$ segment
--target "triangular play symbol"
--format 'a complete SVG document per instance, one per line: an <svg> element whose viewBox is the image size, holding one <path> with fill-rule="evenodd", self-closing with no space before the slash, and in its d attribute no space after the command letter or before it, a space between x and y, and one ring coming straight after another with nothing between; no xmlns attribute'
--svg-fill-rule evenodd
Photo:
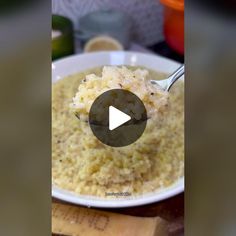
<svg viewBox="0 0 236 236"><path fill-rule="evenodd" d="M118 127L130 120L131 120L131 117L123 112L112 106L109 106L109 130L113 130Z"/></svg>

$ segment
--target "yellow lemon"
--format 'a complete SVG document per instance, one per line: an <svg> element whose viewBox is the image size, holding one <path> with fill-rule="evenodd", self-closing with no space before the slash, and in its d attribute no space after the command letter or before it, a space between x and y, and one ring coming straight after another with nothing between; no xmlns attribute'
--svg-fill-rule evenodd
<svg viewBox="0 0 236 236"><path fill-rule="evenodd" d="M85 45L84 50L85 52L102 51L115 51L122 50L124 49L120 42L117 40L109 36L98 36L89 40Z"/></svg>

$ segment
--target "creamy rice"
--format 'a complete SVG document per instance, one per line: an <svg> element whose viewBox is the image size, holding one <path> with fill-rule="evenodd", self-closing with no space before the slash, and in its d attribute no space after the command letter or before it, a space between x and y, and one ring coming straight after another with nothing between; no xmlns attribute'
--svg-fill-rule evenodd
<svg viewBox="0 0 236 236"><path fill-rule="evenodd" d="M91 70L64 78L53 85L52 102L52 180L55 185L68 190L81 194L93 195L103 197L107 197L108 193L118 193L127 192L133 195L137 195L156 190L168 186L172 184L183 175L184 165L184 112L183 102L184 94L182 82L176 83L171 90L169 95L168 106L164 106L157 120L148 123L145 131L139 140L129 146L118 148L109 147L101 143L92 133L87 123L76 118L74 111L68 107L78 90L78 87L83 88L81 81L87 78L92 83L101 77L101 68L96 68ZM151 104L150 101L151 97L149 87L145 90L140 91L136 82L130 83L130 90L131 90L143 100L146 107ZM165 75L151 71L149 75L144 69L135 72L127 72L131 75L135 73L141 78L140 82L149 83L148 78L162 79ZM76 107L76 109L83 110L85 119L91 105L91 100L101 94L95 94L87 95L85 90L83 96L89 96L84 100L89 101L85 107ZM113 88L121 81L114 81L110 86ZM81 100L80 94L76 94L76 103ZM95 90L102 94L103 88L102 83L100 89ZM150 95L142 99L142 94ZM122 86L128 86L122 80ZM111 80L112 77L107 76L107 80ZM92 73L95 75L89 76L85 76ZM132 78L133 81L138 78ZM96 84L96 88L100 85Z"/></svg>
<svg viewBox="0 0 236 236"><path fill-rule="evenodd" d="M80 119L85 121L88 120L88 114L92 104L97 97L104 92L113 89L123 89L129 91L136 94L140 98L144 104L146 108L148 117L152 117L158 114L167 105L168 99L168 92L163 91L158 85L153 85L148 78L148 71L145 69L137 69L133 71L124 66L120 67L110 66L104 66L101 76L90 74L85 77L80 85L71 105L72 110L78 115ZM133 114L137 115L140 113L135 110L139 109L135 105L130 103L130 101L125 101L123 97L123 99L114 97L111 102L111 96L109 96L107 103L119 108L119 103L127 104L127 109L133 112ZM133 117L138 121L141 117Z"/></svg>

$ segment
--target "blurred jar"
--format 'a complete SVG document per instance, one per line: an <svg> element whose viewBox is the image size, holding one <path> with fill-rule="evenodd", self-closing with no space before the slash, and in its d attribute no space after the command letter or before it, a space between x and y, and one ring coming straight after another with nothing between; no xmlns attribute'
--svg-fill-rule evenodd
<svg viewBox="0 0 236 236"><path fill-rule="evenodd" d="M87 41L95 37L107 35L115 39L121 43L125 49L129 48L130 42L131 19L125 14L121 12L113 10L102 10L98 11L92 12L79 19L79 29L76 35L80 40L83 47Z"/></svg>
<svg viewBox="0 0 236 236"><path fill-rule="evenodd" d="M182 55L184 54L184 0L160 0L160 1L164 6L164 32L165 40L170 47L177 52Z"/></svg>
<svg viewBox="0 0 236 236"><path fill-rule="evenodd" d="M59 15L52 15L52 60L60 58L74 53L74 48L73 29L73 25L71 21L67 18Z"/></svg>

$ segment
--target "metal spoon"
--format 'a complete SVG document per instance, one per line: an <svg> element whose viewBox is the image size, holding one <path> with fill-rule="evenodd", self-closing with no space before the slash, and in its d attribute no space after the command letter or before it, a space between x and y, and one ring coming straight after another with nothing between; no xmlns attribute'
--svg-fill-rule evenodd
<svg viewBox="0 0 236 236"><path fill-rule="evenodd" d="M164 91L169 91L171 87L184 73L184 65L181 66L166 79L162 80L151 80L152 85L153 84L156 84L160 86Z"/></svg>

